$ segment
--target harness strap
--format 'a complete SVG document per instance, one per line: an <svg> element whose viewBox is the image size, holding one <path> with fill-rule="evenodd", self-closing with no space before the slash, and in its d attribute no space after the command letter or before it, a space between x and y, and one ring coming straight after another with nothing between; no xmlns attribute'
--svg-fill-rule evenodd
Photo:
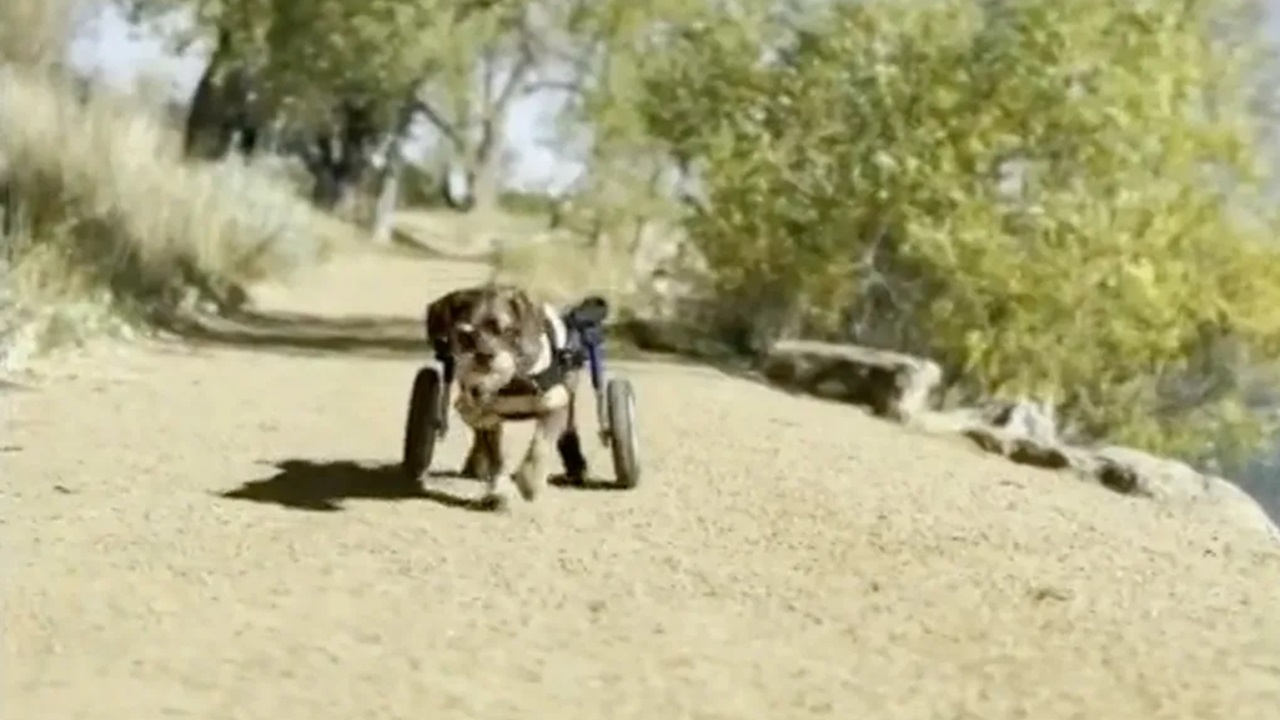
<svg viewBox="0 0 1280 720"><path fill-rule="evenodd" d="M550 317L544 317L543 329L550 352L550 360L547 367L541 371L528 377L527 380L540 392L544 392L564 382L567 372L581 365L581 361L577 359L580 354L574 346L573 329L566 324L565 347L558 346L556 329Z"/></svg>
<svg viewBox="0 0 1280 720"><path fill-rule="evenodd" d="M587 361L582 342L591 340L582 336L582 330L572 322L562 320L565 336L561 346L553 318L548 314L543 320L543 333L549 349L550 357L547 367L540 371L515 382L502 390L498 394L521 394L531 389L538 393L543 393L563 383L568 372L581 367ZM445 405L449 402L448 395L454 375L453 359L446 341L439 340L434 343L435 354L442 367L444 375Z"/></svg>

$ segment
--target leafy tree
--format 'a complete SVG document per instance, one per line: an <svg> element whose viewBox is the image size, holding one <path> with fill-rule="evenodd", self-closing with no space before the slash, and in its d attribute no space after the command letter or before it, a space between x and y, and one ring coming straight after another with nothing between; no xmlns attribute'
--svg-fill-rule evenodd
<svg viewBox="0 0 1280 720"><path fill-rule="evenodd" d="M1241 4L1226 0L1112 2L1105 0L938 0L927 3L881 2L837 3L783 15L770 5L736 19L719 10L660 38L644 67L643 110L649 132L695 172L706 212L689 214L684 226L702 261L707 289L720 301L713 322L750 348L782 333L848 337L933 354L969 392L1035 395L1055 400L1084 436L1108 435L1150 447L1201 453L1209 441L1256 439L1257 422L1244 408L1249 389L1244 371L1280 351L1280 271L1274 238L1278 225L1257 140L1256 43L1241 34Z"/></svg>
<svg viewBox="0 0 1280 720"><path fill-rule="evenodd" d="M651 39L665 28L703 14L700 4L673 0L651 0L645 3L611 2L573 2L563 9L562 32L549 54L553 59L531 86L535 91L557 93L563 104L559 114L556 141L559 154L577 159L583 170L560 194L562 199L552 216L552 223L586 236L593 243L630 240L633 251L649 224L671 221L674 207L668 187L674 168L663 147L648 131L640 106L644 91L641 68L652 45Z"/></svg>
<svg viewBox="0 0 1280 720"><path fill-rule="evenodd" d="M402 165L399 146L416 119L424 119L438 133L451 165L465 178L466 198L455 198L442 182L442 194L453 207L491 206L498 202L507 116L514 101L529 94L560 90L558 84L541 78L579 69L573 57L585 19L599 15L598 5L587 0L379 0L318 3L295 0L129 0L139 19L156 19L183 7L195 17L197 33L215 38L213 56L193 106L193 126L214 127L209 155L220 156L229 145L227 127L250 115L307 129L308 145L321 148L346 145L336 141L352 123L380 128L381 140L355 149L362 157L378 146L387 150L383 199L393 201L398 170Z"/></svg>

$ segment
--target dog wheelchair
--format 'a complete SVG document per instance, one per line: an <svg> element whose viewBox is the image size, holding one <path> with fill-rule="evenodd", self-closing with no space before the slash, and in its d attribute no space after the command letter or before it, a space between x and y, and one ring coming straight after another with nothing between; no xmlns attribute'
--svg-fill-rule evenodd
<svg viewBox="0 0 1280 720"><path fill-rule="evenodd" d="M608 303L601 297L591 296L559 315L566 330L565 347L555 350L560 371L588 368L595 402L600 441L610 450L617 484L626 490L637 486L640 476L639 451L635 425L636 405L632 384L626 379L608 377L605 370L604 323L609 311ZM437 441L447 435L450 407L450 387L454 378L453 362L447 346L442 343L432 347L437 366L422 367L417 373L412 387L405 429L402 468L406 477L416 483L429 470Z"/></svg>

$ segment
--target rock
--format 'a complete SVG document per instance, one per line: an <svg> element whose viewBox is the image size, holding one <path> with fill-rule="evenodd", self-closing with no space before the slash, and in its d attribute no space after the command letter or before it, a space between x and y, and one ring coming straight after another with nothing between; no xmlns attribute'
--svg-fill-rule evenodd
<svg viewBox="0 0 1280 720"><path fill-rule="evenodd" d="M1063 469L1077 465L1079 451L1064 444L1058 438L1056 418L1053 409L1048 404L1024 399L1013 401L996 401L980 407L957 408L943 413L926 413L915 423L927 432L958 433L971 440L985 451L1003 456L1017 463L1050 469Z"/></svg>
<svg viewBox="0 0 1280 720"><path fill-rule="evenodd" d="M1155 456L1140 450L1118 446L1106 446L1092 450L1074 466L1084 475L1115 491L1129 495L1150 498L1167 504L1212 508L1215 513L1232 524L1256 529L1280 542L1280 531L1257 501L1241 488L1228 480L1199 472L1188 464L1176 460Z"/></svg>
<svg viewBox="0 0 1280 720"><path fill-rule="evenodd" d="M854 345L804 341L779 341L766 354L760 369L765 377L778 385L826 398L839 400L867 407L876 415L905 422L922 414L928 407L931 395L942 379L941 367L931 360L894 352Z"/></svg>
<svg viewBox="0 0 1280 720"><path fill-rule="evenodd" d="M726 358L736 355L731 347L708 336L702 328L686 323L653 319L630 318L611 324L612 331L632 344L640 350L651 352L680 354L700 358Z"/></svg>
<svg viewBox="0 0 1280 720"><path fill-rule="evenodd" d="M1202 474L1187 464L1175 460L1158 457L1137 449L1115 446L1105 446L1091 450L1089 461L1081 466L1082 471L1108 488L1127 494L1165 500L1185 501L1198 499L1207 492L1209 476Z"/></svg>
<svg viewBox="0 0 1280 720"><path fill-rule="evenodd" d="M1025 436L1016 428L1012 429L1000 428L987 425L976 425L965 429L960 433L988 452L1000 455L1020 464L1049 469L1065 469L1076 465L1077 458L1073 450L1054 441Z"/></svg>
<svg viewBox="0 0 1280 720"><path fill-rule="evenodd" d="M981 414L984 420L992 426L1002 428L1021 436L1045 443L1056 443L1060 440L1055 409L1048 403L1021 398L1014 401L999 401L991 403L982 409Z"/></svg>
<svg viewBox="0 0 1280 720"><path fill-rule="evenodd" d="M1020 401L957 409L942 413L927 413L916 423L928 432L961 434L984 450L1024 465L1057 470L1070 470L1077 476L1121 494L1182 507L1188 511L1212 513L1216 520L1229 525L1254 529L1280 543L1280 530L1259 503L1240 487L1225 479L1200 472L1186 463L1153 455L1136 449L1117 446L1082 448L1067 445L1057 437L1055 417L1051 409L1040 403Z"/></svg>
<svg viewBox="0 0 1280 720"><path fill-rule="evenodd" d="M927 433L949 435L962 434L969 429L986 425L978 409L965 407L938 411L926 411L914 418L911 423L912 427Z"/></svg>
<svg viewBox="0 0 1280 720"><path fill-rule="evenodd" d="M1233 482L1220 477L1208 476L1207 496L1209 503L1215 506L1216 511L1233 525L1257 529L1267 535L1272 541L1280 543L1280 528L1258 501L1241 487Z"/></svg>

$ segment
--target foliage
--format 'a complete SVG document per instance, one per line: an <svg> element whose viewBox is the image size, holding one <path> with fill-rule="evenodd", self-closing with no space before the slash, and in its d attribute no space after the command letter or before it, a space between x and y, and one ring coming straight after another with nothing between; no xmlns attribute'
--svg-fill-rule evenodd
<svg viewBox="0 0 1280 720"><path fill-rule="evenodd" d="M22 220L17 238L10 238L9 255L19 268L49 279L47 290L56 293L71 274L81 288L110 291L114 299L143 311L167 311L192 295L217 302L236 300L239 283L279 274L316 259L323 249L308 206L280 183L240 164L194 166L181 162L172 132L160 122L137 112L128 99L96 93L86 98L50 78L21 69L0 67L0 157L8 161L2 180L8 183Z"/></svg>
<svg viewBox="0 0 1280 720"><path fill-rule="evenodd" d="M705 211L691 214L684 225L723 310L715 320L747 346L783 332L857 337L933 354L973 391L1036 395L1056 400L1085 436L1109 435L1148 447L1198 452L1206 435L1245 438L1253 424L1244 411L1240 366L1274 355L1280 348L1280 269L1274 239L1278 218L1266 198L1249 80L1256 45L1226 24L1241 7L1228 0L1114 3L1107 0L938 0L928 3L870 2L831 4L801 16L719 16L668 35L644 67L643 111L649 131L696 171ZM1229 347L1237 363L1223 371L1220 358Z"/></svg>
<svg viewBox="0 0 1280 720"><path fill-rule="evenodd" d="M440 189L442 180L438 175L427 168L415 163L406 163L402 171L401 188L401 206L405 208L428 209L443 209L447 208ZM510 214L546 218L550 217L557 203L556 199L545 192L512 190L505 190L498 197L498 208Z"/></svg>
<svg viewBox="0 0 1280 720"><path fill-rule="evenodd" d="M4 0L4 7L0 9L0 64L15 64L30 68L43 68L60 63L69 38L84 3L80 0Z"/></svg>

